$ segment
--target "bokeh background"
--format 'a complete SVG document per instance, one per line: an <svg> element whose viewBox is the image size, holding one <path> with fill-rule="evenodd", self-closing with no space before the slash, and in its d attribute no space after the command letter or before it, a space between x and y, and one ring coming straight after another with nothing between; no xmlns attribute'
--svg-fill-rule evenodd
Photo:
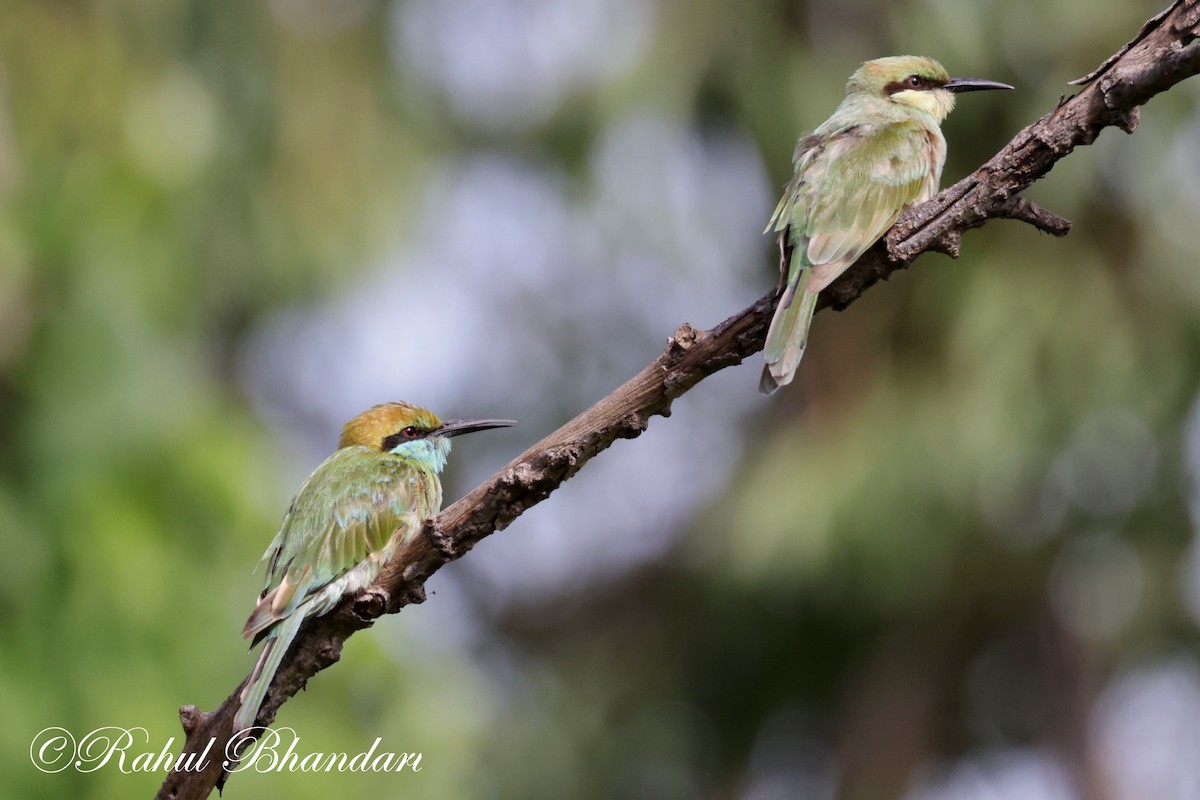
<svg viewBox="0 0 1200 800"><path fill-rule="evenodd" d="M765 293L775 282L773 243L759 233L789 172L794 138L827 117L860 60L904 51L937 56L954 74L1010 81L1018 92L965 96L948 124L947 184L973 169L1136 31L1162 5L1124 0L762 0L272 0L268 2L0 1L0 753L4 797L148 798L161 775L38 773L29 760L30 741L41 728L145 727L149 750L180 736L178 705L217 706L253 664L238 634L260 585L253 568L298 483L334 447L341 422L378 401L408 399L450 416L513 416L521 426L459 441L445 483L453 499L648 363L680 322L709 327ZM1134 137L1111 131L1064 161L1028 195L1076 222L1064 241L1007 221L968 234L960 261L929 255L840 314L819 314L799 381L768 400L756 394L757 361L706 380L638 440L617 443L543 504L430 580L431 599L352 638L340 662L284 707L278 721L301 734L300 752L421 751L422 771L397 775L237 775L227 797L604 798L1159 800L1200 797L1200 266L1200 82L1191 80L1151 102Z"/></svg>

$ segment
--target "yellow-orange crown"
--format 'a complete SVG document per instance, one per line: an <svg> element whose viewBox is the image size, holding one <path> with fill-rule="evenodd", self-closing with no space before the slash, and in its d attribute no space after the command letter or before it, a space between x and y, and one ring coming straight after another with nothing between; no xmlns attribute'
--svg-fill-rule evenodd
<svg viewBox="0 0 1200 800"><path fill-rule="evenodd" d="M435 414L428 410L411 404L400 402L394 402L377 405L353 418L344 426L338 448L353 446L363 446L382 448L385 439L410 426L428 430L439 428L443 423Z"/></svg>

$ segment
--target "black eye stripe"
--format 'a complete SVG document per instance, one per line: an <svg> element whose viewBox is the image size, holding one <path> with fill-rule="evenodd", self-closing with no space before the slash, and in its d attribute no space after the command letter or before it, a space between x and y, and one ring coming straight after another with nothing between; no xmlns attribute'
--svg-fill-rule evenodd
<svg viewBox="0 0 1200 800"><path fill-rule="evenodd" d="M902 91L923 91L938 88L945 85L945 81L935 79L931 79L918 75L914 74L908 76L902 80L890 82L884 86L884 93L887 97Z"/></svg>
<svg viewBox="0 0 1200 800"><path fill-rule="evenodd" d="M384 438L381 443L381 450L386 451L390 451L400 444L406 441L414 441L427 437L433 430L414 426L408 426L396 433L390 435Z"/></svg>

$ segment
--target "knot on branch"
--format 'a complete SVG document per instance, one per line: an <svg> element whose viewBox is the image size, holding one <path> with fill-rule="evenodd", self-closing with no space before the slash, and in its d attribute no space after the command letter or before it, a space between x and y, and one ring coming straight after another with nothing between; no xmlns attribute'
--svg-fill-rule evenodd
<svg viewBox="0 0 1200 800"><path fill-rule="evenodd" d="M1111 124L1128 134L1132 134L1136 129L1140 121L1141 106L1135 106L1127 109L1114 109L1109 118Z"/></svg>
<svg viewBox="0 0 1200 800"><path fill-rule="evenodd" d="M690 324L685 322L676 330L673 336L669 337L667 347L667 353L671 356L680 356L687 352L697 340L699 334Z"/></svg>
<svg viewBox="0 0 1200 800"><path fill-rule="evenodd" d="M460 542L455 538L446 534L435 518L426 522L423 531L433 550L445 561L451 561L460 557L470 549L470 545Z"/></svg>
<svg viewBox="0 0 1200 800"><path fill-rule="evenodd" d="M648 416L639 412L631 412L616 420L612 430L614 438L629 439L638 437L648 428Z"/></svg>
<svg viewBox="0 0 1200 800"><path fill-rule="evenodd" d="M689 384L689 374L684 371L672 371L663 379L664 393L667 397L673 397L677 396L683 392ZM667 401L664 406L655 412L664 417L670 417L672 412L670 401Z"/></svg>
<svg viewBox="0 0 1200 800"><path fill-rule="evenodd" d="M1116 127L1128 134L1134 133L1139 123L1141 108L1133 90L1133 86L1152 79L1155 71L1165 68L1160 64L1119 67L1098 79L1089 89L1098 92L1104 110L1100 117L1101 124Z"/></svg>
<svg viewBox="0 0 1200 800"><path fill-rule="evenodd" d="M423 584L418 581L413 583L406 583L400 596L404 604L410 605L417 604L415 605L423 604L427 598L427 594Z"/></svg>
<svg viewBox="0 0 1200 800"><path fill-rule="evenodd" d="M506 487L510 490L550 483L556 484L569 475L579 462L580 454L573 446L557 446L548 448L528 463L522 463L515 466L506 477Z"/></svg>
<svg viewBox="0 0 1200 800"><path fill-rule="evenodd" d="M949 229L933 238L925 249L929 251L938 252L946 255L952 258L957 259L961 253L962 234L962 230L958 229Z"/></svg>
<svg viewBox="0 0 1200 800"><path fill-rule="evenodd" d="M387 606L387 597L377 589L368 589L357 597L352 606L353 613L365 624L369 624L385 613Z"/></svg>
<svg viewBox="0 0 1200 800"><path fill-rule="evenodd" d="M197 730L201 730L207 725L212 713L204 712L194 705L189 704L179 707L179 714L184 733L190 738Z"/></svg>

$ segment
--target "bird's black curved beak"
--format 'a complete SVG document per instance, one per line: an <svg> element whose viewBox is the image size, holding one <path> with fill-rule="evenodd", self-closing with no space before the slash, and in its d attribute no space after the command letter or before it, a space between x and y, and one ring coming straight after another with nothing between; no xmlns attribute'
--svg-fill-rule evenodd
<svg viewBox="0 0 1200 800"><path fill-rule="evenodd" d="M440 436L453 437L468 433L495 428L512 426L518 423L513 420L483 419L481 420L460 419L446 421L435 431Z"/></svg>
<svg viewBox="0 0 1200 800"><path fill-rule="evenodd" d="M997 90L1001 89L1012 90L1013 86L999 82L984 79L966 78L952 78L945 84L943 88L955 93L986 90Z"/></svg>

